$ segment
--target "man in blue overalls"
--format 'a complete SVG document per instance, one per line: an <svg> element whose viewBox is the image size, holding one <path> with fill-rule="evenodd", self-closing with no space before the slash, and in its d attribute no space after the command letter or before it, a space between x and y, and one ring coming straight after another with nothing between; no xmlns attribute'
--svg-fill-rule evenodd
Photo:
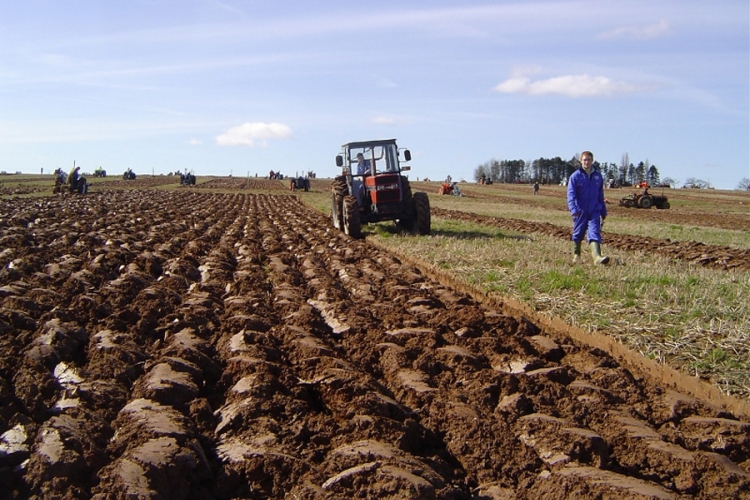
<svg viewBox="0 0 750 500"><path fill-rule="evenodd" d="M607 208L604 200L603 179L599 171L593 168L593 154L589 151L585 151L580 155L581 167L571 175L567 189L567 199L569 210L573 218L573 224L572 239L574 243L574 263L578 262L580 258L582 240L585 235L590 247L594 265L609 264L609 257L601 255L601 226L607 215Z"/></svg>

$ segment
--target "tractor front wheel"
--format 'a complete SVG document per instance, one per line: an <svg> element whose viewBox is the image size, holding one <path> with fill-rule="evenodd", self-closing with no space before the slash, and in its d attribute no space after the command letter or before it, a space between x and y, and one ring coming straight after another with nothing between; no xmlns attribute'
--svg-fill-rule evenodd
<svg viewBox="0 0 750 500"><path fill-rule="evenodd" d="M340 176L335 178L331 188L332 191L331 196L331 213L333 224L335 228L341 230L344 228L343 217L343 202L344 198L348 193L348 189L345 177Z"/></svg>
<svg viewBox="0 0 750 500"><path fill-rule="evenodd" d="M335 192L332 192L331 197L331 215L334 228L341 230L343 227L343 219L342 215L343 207L343 201L342 197Z"/></svg>

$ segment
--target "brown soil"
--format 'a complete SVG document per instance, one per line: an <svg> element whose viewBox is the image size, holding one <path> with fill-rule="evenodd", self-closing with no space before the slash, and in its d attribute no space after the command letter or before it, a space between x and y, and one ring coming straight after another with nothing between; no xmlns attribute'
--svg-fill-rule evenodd
<svg viewBox="0 0 750 500"><path fill-rule="evenodd" d="M464 499L750 498L750 420L656 382L647 374L628 369L615 357L534 320L480 300L385 251L332 230L327 217L289 195L219 194L197 189L165 191L121 191L0 202L0 350L0 498L114 499L359 498Z"/></svg>

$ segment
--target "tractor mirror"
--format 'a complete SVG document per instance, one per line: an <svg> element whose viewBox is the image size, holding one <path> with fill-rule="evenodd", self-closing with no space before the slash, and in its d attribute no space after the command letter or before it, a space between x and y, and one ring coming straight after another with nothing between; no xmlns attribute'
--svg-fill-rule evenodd
<svg viewBox="0 0 750 500"><path fill-rule="evenodd" d="M337 155L336 158L336 164L338 167L342 167L343 165L343 158L341 155Z"/></svg>
<svg viewBox="0 0 750 500"><path fill-rule="evenodd" d="M410 149L409 151L408 149L404 151L404 155L405 161L411 161L411 156Z"/></svg>
<svg viewBox="0 0 750 500"><path fill-rule="evenodd" d="M407 165L408 166L404 166L399 169L402 171L407 171L411 170L411 167Z"/></svg>

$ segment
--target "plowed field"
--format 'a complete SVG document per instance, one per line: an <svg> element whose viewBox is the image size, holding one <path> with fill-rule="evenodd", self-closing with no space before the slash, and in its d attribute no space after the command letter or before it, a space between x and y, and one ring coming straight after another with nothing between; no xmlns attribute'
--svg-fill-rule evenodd
<svg viewBox="0 0 750 500"><path fill-rule="evenodd" d="M750 498L750 421L655 383L648 376L627 369L603 350L587 347L521 316L506 314L494 304L481 302L381 249L331 230L328 218L290 195L218 194L202 188L170 191L102 191L87 195L1 201L0 215L0 498L114 499L363 498L463 499Z"/></svg>

